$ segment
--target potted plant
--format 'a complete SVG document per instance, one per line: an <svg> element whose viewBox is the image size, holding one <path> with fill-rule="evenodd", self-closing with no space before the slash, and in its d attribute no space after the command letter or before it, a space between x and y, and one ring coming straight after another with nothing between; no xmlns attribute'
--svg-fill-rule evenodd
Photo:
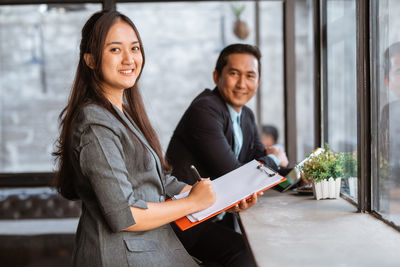
<svg viewBox="0 0 400 267"><path fill-rule="evenodd" d="M235 23L234 24L234 30L233 28L234 33L238 38L242 40L246 39L250 32L250 30L245 21L241 20L240 17L243 12L244 11L246 6L245 5L237 6L232 5L232 9L235 15L236 19Z"/></svg>
<svg viewBox="0 0 400 267"><path fill-rule="evenodd" d="M330 198L338 198L340 194L341 178L343 174L343 153L335 153L331 150L327 144L324 149L320 150L320 153L316 154L313 152L314 155L309 158L300 168L301 172L303 173L305 178L312 181L313 187L314 196L317 200L321 199Z"/></svg>
<svg viewBox="0 0 400 267"><path fill-rule="evenodd" d="M356 154L354 153L344 153L343 158L343 172L344 178L347 178L349 189L349 193L351 197L357 198L357 163Z"/></svg>

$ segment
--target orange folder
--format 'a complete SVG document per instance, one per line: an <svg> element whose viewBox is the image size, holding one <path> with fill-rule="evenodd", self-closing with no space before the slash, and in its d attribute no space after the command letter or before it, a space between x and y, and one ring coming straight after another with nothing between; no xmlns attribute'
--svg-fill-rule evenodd
<svg viewBox="0 0 400 267"><path fill-rule="evenodd" d="M181 218L174 221L177 226L183 231L192 227L215 216L224 211L227 210L232 207L239 203L240 201L237 202L224 208L220 210L201 220L194 222L192 222L185 216ZM286 181L286 178L281 176L282 175L276 174L281 177L281 179L274 183L258 191L259 192L265 191L266 190L282 182ZM250 198L252 196L247 196L246 199ZM171 199L166 200L170 202Z"/></svg>

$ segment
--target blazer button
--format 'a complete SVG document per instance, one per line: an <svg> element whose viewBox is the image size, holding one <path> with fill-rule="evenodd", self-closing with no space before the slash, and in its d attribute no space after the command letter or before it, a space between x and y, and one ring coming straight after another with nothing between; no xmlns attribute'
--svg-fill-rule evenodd
<svg viewBox="0 0 400 267"><path fill-rule="evenodd" d="M164 202L165 201L165 197L164 196L160 196L159 199L160 202Z"/></svg>

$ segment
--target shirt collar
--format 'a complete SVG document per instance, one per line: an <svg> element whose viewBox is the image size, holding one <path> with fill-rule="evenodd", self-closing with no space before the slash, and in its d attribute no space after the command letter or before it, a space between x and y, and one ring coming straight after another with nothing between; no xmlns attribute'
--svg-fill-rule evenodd
<svg viewBox="0 0 400 267"><path fill-rule="evenodd" d="M241 109L238 113L234 108L233 110L233 107L226 103L226 105L228 108L229 113L232 121L234 121L238 119L236 118L240 118L242 111Z"/></svg>

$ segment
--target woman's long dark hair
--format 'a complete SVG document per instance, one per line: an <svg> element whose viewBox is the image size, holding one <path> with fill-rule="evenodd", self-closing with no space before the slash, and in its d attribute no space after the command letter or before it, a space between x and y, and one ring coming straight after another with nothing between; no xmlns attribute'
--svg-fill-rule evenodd
<svg viewBox="0 0 400 267"><path fill-rule="evenodd" d="M104 43L108 32L112 25L119 19L129 24L135 32L139 41L143 59L142 72L145 61L145 57L142 42L139 34L133 22L126 16L116 11L103 11L95 13L91 16L82 29L82 37L80 45L80 54L79 61L74 81L68 103L59 116L61 132L57 142L57 150L53 153L59 166L54 179L54 185L61 195L68 199L74 200L79 198L75 190L73 183L73 178L75 174L72 162L72 151L71 142L73 125L81 109L86 105L90 103L95 103L105 108L110 112L127 127L128 127L118 115L108 100L104 95L100 85L103 78L101 70ZM130 115L151 146L160 158L163 166L165 172L168 168L163 156L161 146L157 135L150 123L144 105L141 94L137 85L141 72L138 77L134 86L124 91L124 111ZM92 54L93 63L93 69L89 68L83 58L86 53ZM141 141L137 138L133 137L137 143Z"/></svg>

